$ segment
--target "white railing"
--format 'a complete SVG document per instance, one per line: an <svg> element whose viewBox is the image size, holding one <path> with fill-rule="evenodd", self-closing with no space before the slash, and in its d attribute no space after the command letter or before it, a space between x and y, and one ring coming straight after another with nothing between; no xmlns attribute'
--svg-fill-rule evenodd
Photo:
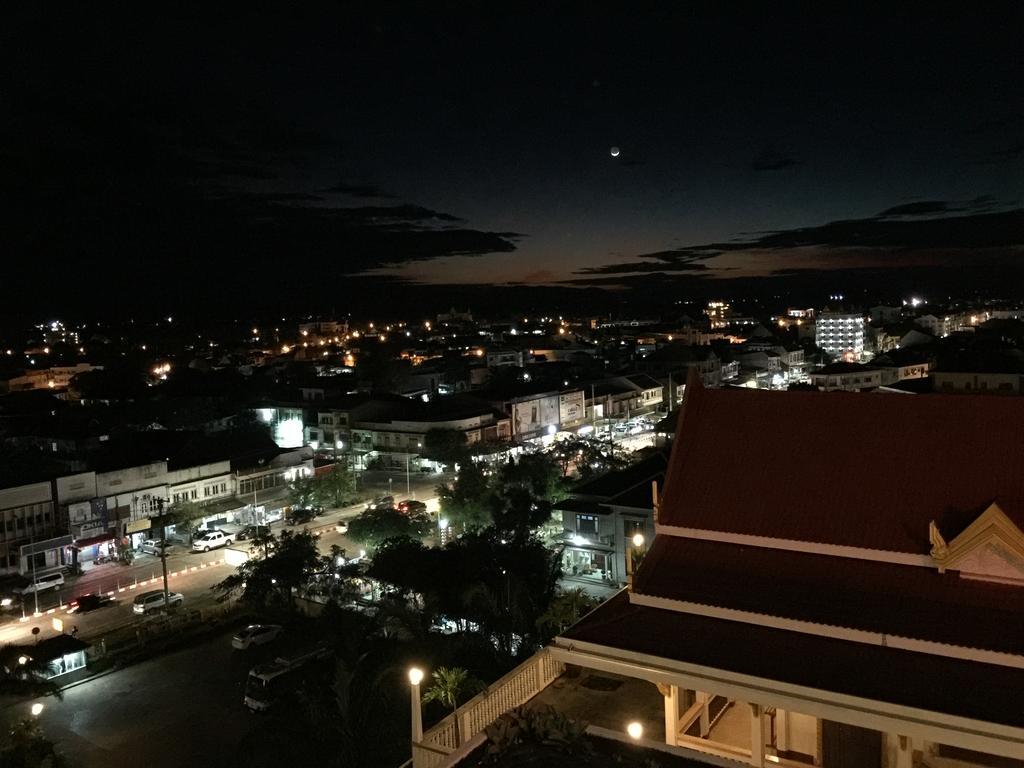
<svg viewBox="0 0 1024 768"><path fill-rule="evenodd" d="M425 732L421 741L413 744L413 768L433 768L446 764L447 758L460 746L481 732L502 714L528 701L564 672L564 664L552 657L547 649L543 649L491 685Z"/></svg>

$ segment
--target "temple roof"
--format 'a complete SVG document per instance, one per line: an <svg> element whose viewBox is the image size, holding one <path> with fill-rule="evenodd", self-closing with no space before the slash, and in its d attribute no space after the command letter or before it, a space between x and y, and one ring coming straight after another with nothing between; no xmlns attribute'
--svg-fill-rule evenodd
<svg viewBox="0 0 1024 768"><path fill-rule="evenodd" d="M930 550L928 527L933 519L943 531L962 530L997 498L1020 528L1024 528L1024 404L1024 398L948 396L901 397L835 392L771 392L736 389L707 390L696 375L689 378L659 513L660 525L926 555Z"/></svg>

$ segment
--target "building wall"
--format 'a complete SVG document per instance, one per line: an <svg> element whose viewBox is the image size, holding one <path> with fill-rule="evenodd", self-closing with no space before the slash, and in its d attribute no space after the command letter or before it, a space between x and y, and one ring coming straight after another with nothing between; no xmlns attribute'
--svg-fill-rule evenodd
<svg viewBox="0 0 1024 768"><path fill-rule="evenodd" d="M834 357L841 358L847 355L851 355L858 359L864 353L865 343L865 331L864 318L858 314L823 313L816 319L815 342L818 347Z"/></svg>
<svg viewBox="0 0 1024 768"><path fill-rule="evenodd" d="M814 757L818 755L818 719L813 716L790 711L785 711L783 718L777 718L778 736L778 745L780 750L784 749L789 752L795 752Z"/></svg>
<svg viewBox="0 0 1024 768"><path fill-rule="evenodd" d="M0 574L18 573L22 567L20 547L32 541L44 541L56 535L60 528L54 509L51 482L40 482L0 490ZM50 562L52 558L46 557L46 563Z"/></svg>
<svg viewBox="0 0 1024 768"><path fill-rule="evenodd" d="M942 393L1005 394L1013 394L1020 395L1024 390L1024 376L1016 373L980 373L935 371L933 375L935 391Z"/></svg>

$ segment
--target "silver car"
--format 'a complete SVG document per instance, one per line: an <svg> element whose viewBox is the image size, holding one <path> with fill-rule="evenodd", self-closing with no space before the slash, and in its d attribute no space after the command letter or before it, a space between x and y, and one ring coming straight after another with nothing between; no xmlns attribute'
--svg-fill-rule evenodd
<svg viewBox="0 0 1024 768"><path fill-rule="evenodd" d="M163 590L155 590L137 595L133 601L133 612L137 614L145 614L151 611L168 606L180 606L183 602L183 597L180 593L170 592L169 591L166 602Z"/></svg>
<svg viewBox="0 0 1024 768"><path fill-rule="evenodd" d="M278 625L252 624L235 634L232 638L232 648L239 650L245 650L251 647L269 643L276 639L282 631L282 627Z"/></svg>

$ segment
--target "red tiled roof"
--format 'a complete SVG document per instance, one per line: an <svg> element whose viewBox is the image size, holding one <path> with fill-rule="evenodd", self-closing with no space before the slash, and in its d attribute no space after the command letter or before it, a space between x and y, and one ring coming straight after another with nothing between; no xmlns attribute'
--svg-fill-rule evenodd
<svg viewBox="0 0 1024 768"><path fill-rule="evenodd" d="M960 578L955 572L939 573L937 569L796 552L658 535L635 578L635 593L786 618L988 650L1024 654L1024 589L1016 586Z"/></svg>
<svg viewBox="0 0 1024 768"><path fill-rule="evenodd" d="M929 553L928 522L934 519L948 538L962 530L993 501L999 500L1010 517L1024 529L1024 398L932 395L901 397L880 394L705 390L696 376L690 376L659 513L661 524L760 536L922 554Z"/></svg>
<svg viewBox="0 0 1024 768"><path fill-rule="evenodd" d="M766 679L1017 727L1024 727L1024 709L1020 705L1020 693L1024 688L1024 670L792 632L630 604L624 591L600 606L564 633L558 645L580 641Z"/></svg>

